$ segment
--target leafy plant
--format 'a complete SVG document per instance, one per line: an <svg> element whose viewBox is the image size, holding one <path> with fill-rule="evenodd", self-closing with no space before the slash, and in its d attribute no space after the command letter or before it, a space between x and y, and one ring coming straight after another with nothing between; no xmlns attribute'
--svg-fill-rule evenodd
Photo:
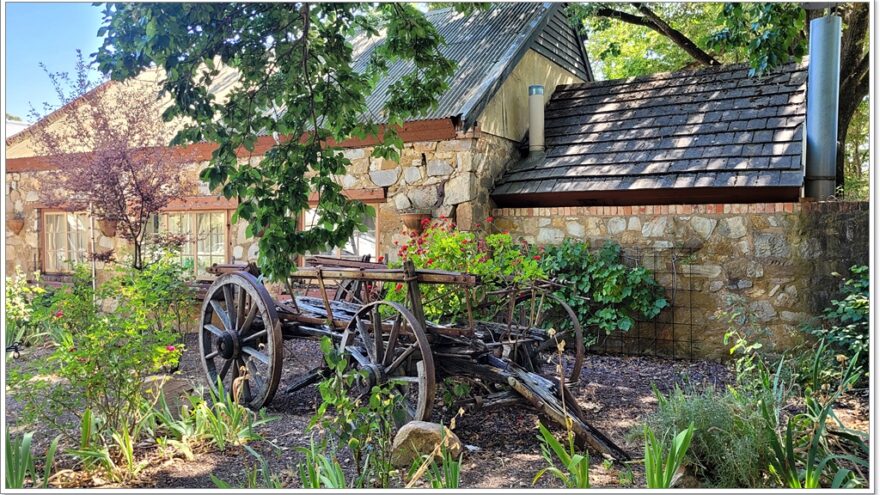
<svg viewBox="0 0 880 495"><path fill-rule="evenodd" d="M691 423L686 430L680 432L672 439L671 444L667 446L665 437L658 441L652 429L647 426L644 427L645 447L645 475L648 488L670 488L690 446L694 431L693 423ZM664 459L664 451L666 454Z"/></svg>
<svg viewBox="0 0 880 495"><path fill-rule="evenodd" d="M628 487L633 486L634 482L634 474L630 468L627 468L622 471L618 472L618 482L621 487Z"/></svg>
<svg viewBox="0 0 880 495"><path fill-rule="evenodd" d="M439 467L431 455L431 462L428 469L428 479L432 489L456 489L460 487L461 459L462 454L456 459L451 454L447 446L447 442L441 439L441 463Z"/></svg>
<svg viewBox="0 0 880 495"><path fill-rule="evenodd" d="M482 284L473 290L473 303L486 300L489 292L515 284L524 284L543 277L544 273L536 260L523 245L515 243L509 233L460 232L448 218L441 218L432 224L426 223L421 234L412 233L412 239L398 248L399 261L389 265L393 267L401 266L407 260L412 261L416 268L456 271L478 275ZM420 288L426 317L433 320L457 320L464 317L467 305L464 291L457 286L445 284L422 284ZM390 300L403 301L407 298L406 285L398 284L390 289L386 297Z"/></svg>
<svg viewBox="0 0 880 495"><path fill-rule="evenodd" d="M833 300L828 308L824 312L821 326L808 326L804 329L810 334L824 341L837 351L843 353L847 359L856 354L862 356L857 364L859 370L865 372L869 369L870 301L870 290L869 267L857 265L850 268L850 277L843 280L842 289L842 298Z"/></svg>
<svg viewBox="0 0 880 495"><path fill-rule="evenodd" d="M24 488L26 479L29 475L34 486L40 488L48 488L60 436L55 437L48 447L41 477L37 471L32 452L32 446L33 432L25 433L21 438L11 438L7 428L5 439L5 480L7 489Z"/></svg>
<svg viewBox="0 0 880 495"><path fill-rule="evenodd" d="M451 377L446 377L442 383L442 397L444 405L448 408L452 407L456 401L469 395L471 390L470 384L465 381Z"/></svg>
<svg viewBox="0 0 880 495"><path fill-rule="evenodd" d="M140 420L139 412L145 399L144 379L174 362L180 354L168 350L174 349L177 337L172 331L153 329L147 309L115 291L112 282L93 289L89 269L79 265L74 273L72 286L59 289L52 297L51 310L54 323L59 329L59 341L51 355L34 363L26 371L14 370L9 373L10 393L23 403L23 419L48 424L63 432L73 431L64 419L73 417L79 421L87 411L101 421L93 423L102 430L98 434L132 429ZM41 376L56 376L56 381L42 380ZM111 312L103 311L105 304L115 310Z"/></svg>
<svg viewBox="0 0 880 495"><path fill-rule="evenodd" d="M321 488L342 489L348 486L345 479L345 474L339 462L334 458L326 455L326 442L321 442L319 447L312 437L309 448L298 449L305 455L305 460L299 467L299 477L303 489L317 489Z"/></svg>
<svg viewBox="0 0 880 495"><path fill-rule="evenodd" d="M669 305L663 294L663 289L653 278L650 271L642 267L629 268L622 262L620 245L609 241L600 250L592 250L589 243L567 239L562 244L544 247L543 257L539 255L543 271L564 284L556 293L573 308L581 322L594 326L607 333L617 330L628 331L634 326L636 317L652 319Z"/></svg>
<svg viewBox="0 0 880 495"><path fill-rule="evenodd" d="M16 343L25 346L36 344L48 334L43 321L41 307L45 306L48 295L47 291L39 285L40 277L38 272L33 274L33 281L29 281L27 276L21 271L20 267L17 267L13 276L7 276L5 282L5 345L9 347Z"/></svg>
<svg viewBox="0 0 880 495"><path fill-rule="evenodd" d="M366 371L349 369L347 360L332 344L328 337L321 340L321 347L331 373L317 385L322 401L310 422L311 426L320 425L330 434L338 438L341 444L350 448L359 477L353 481L354 486L362 486L372 478L380 487L387 487L390 481L392 436L394 430L402 420L402 409L398 392L394 390L393 384L376 385L362 395L355 395L353 391L359 383L365 383L367 379Z"/></svg>
<svg viewBox="0 0 880 495"><path fill-rule="evenodd" d="M540 421L538 425L540 436L542 455L549 466L539 471L533 479L533 486L546 474L550 474L563 482L565 488L590 488L589 471L589 463L590 459L588 453L580 453L576 451L573 432L568 431L567 445L563 445Z"/></svg>
<svg viewBox="0 0 880 495"><path fill-rule="evenodd" d="M820 401L813 397L809 388L806 394L806 412L788 418L784 435L781 439L772 426L767 430L772 451L769 468L783 486L798 489L822 488L823 479L831 479L830 488L852 487L860 481L850 469L838 466L838 461L846 461L854 465L869 468L868 460L849 453L834 453L829 445L827 420L834 417L833 405L842 393L858 380L859 376L856 370L859 357L857 352L852 358L834 394L825 401ZM835 434L850 440L867 456L869 450L858 434L845 428L838 420L842 429ZM776 418L771 412L767 405L762 403L762 411L769 425L775 426ZM801 445L800 438L806 439L806 445ZM801 433L799 425L804 425L805 431ZM807 452L805 457L800 453L804 448ZM826 469L831 470L826 475Z"/></svg>
<svg viewBox="0 0 880 495"><path fill-rule="evenodd" d="M647 418L646 424L656 431L683 431L693 424L694 432L690 447L685 455L686 461L706 485L727 488L766 487L766 471L770 446L766 433L767 423L758 404L762 400L775 411L781 408L773 392L739 392L731 387L719 390L710 387L684 390L677 386L667 396L656 391L658 406L656 412ZM641 429L636 434L643 435Z"/></svg>

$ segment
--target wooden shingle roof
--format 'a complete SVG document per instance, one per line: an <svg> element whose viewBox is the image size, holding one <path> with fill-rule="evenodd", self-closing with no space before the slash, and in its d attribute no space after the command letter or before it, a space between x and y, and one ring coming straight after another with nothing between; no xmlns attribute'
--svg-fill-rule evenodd
<svg viewBox="0 0 880 495"><path fill-rule="evenodd" d="M513 163L499 181L492 194L497 203L504 206L602 204L632 204L648 202L685 202L744 201L751 197L796 194L803 182L801 162L807 72L805 64L789 64L761 78L748 77L748 67L743 65L659 74L645 77L560 86L555 91L545 110L546 155Z"/></svg>

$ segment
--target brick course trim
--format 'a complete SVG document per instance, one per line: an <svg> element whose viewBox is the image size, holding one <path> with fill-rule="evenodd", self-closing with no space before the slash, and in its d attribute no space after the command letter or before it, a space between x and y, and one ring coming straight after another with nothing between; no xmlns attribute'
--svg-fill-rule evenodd
<svg viewBox="0 0 880 495"><path fill-rule="evenodd" d="M757 214L798 213L802 211L829 211L833 210L844 211L869 210L869 202L824 202L802 201L797 203L793 202L759 203L747 204L646 205L638 206L611 206L532 208L499 208L493 210L493 217L540 217L563 216L619 216L642 215L680 215L703 214Z"/></svg>

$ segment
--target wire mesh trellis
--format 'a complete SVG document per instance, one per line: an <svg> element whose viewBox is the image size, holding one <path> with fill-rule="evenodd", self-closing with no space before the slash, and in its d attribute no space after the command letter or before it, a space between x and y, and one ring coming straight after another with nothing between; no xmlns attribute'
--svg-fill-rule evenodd
<svg viewBox="0 0 880 495"><path fill-rule="evenodd" d="M651 271L655 280L665 289L666 298L669 304L658 316L650 320L636 318L636 324L628 331L615 331L609 334L595 327L588 330L594 341L588 348L594 352L633 355L643 355L667 357L675 359L693 359L699 355L700 339L707 315L694 308L694 297L701 289L700 283L695 281L687 266L693 261L694 249L671 247L658 248L637 246L623 246L622 251L623 263L631 267L642 266Z"/></svg>

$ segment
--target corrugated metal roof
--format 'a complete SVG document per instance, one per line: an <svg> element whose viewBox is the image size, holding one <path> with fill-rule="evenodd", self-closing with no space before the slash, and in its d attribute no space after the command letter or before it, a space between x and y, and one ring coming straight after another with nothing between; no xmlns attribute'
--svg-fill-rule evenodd
<svg viewBox="0 0 880 495"><path fill-rule="evenodd" d="M436 108L426 114L410 120L423 120L461 116L466 126L472 123L512 67L536 39L551 15L560 8L560 4L542 3L496 3L486 10L466 15L459 14L451 8L429 11L426 16L444 38L446 44L440 49L444 56L456 62L456 69L449 81L449 89L440 97ZM390 66L387 74L377 85L374 91L367 99L370 114L378 122L384 122L381 113L388 88L412 70L412 63L397 62ZM357 38L352 41L357 59L354 68L360 72L365 69L374 50L383 42L382 38ZM582 61L579 67L571 66L567 68L576 74L585 74ZM569 60L573 65L579 62L567 56L564 60Z"/></svg>

